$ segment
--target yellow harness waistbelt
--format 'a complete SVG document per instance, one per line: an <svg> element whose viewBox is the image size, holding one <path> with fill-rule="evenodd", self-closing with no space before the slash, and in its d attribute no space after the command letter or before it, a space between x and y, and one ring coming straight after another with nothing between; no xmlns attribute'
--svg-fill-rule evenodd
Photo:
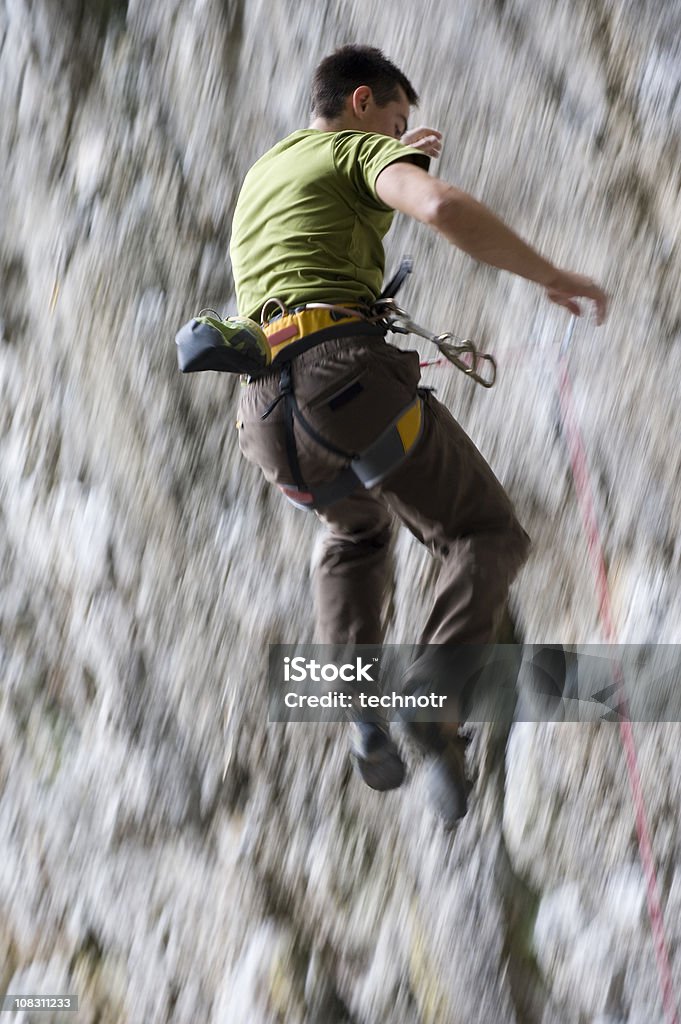
<svg viewBox="0 0 681 1024"><path fill-rule="evenodd" d="M379 324L368 320L362 313L353 311L352 307L344 306L326 307L318 307L314 306L286 313L261 325L270 347L272 364L285 349L287 357L292 357L323 341L354 334L385 335L387 329Z"/></svg>

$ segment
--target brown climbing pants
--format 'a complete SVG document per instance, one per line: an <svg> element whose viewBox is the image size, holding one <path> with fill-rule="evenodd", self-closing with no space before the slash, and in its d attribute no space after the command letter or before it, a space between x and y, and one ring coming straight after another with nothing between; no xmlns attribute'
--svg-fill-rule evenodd
<svg viewBox="0 0 681 1024"><path fill-rule="evenodd" d="M383 638L382 605L389 574L390 523L393 513L441 563L433 605L418 643L432 645L492 643L511 583L528 554L529 538L517 521L510 500L476 447L443 405L427 392L422 392L424 421L423 435L405 461L370 491L360 487L348 497L317 513L327 530L314 570L317 641L332 644L380 644ZM294 391L303 415L326 440L345 452L361 452L416 395L420 374L418 353L399 350L381 339L355 336L323 343L292 359ZM294 484L285 446L283 403L279 403L265 421L259 417L279 393L279 371L272 370L241 389L238 421L240 446L245 457L260 466L267 479L278 484ZM347 462L314 442L296 421L295 438L304 482L312 484L332 479ZM415 643L416 637L402 637L401 643Z"/></svg>

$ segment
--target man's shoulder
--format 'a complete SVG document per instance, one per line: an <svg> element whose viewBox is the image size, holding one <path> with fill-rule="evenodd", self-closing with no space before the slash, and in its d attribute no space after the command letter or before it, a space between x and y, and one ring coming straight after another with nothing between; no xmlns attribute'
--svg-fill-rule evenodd
<svg viewBox="0 0 681 1024"><path fill-rule="evenodd" d="M378 150L399 152L407 148L401 141L393 137L378 133L354 130L344 130L328 134L333 135L333 144L335 149Z"/></svg>
<svg viewBox="0 0 681 1024"><path fill-rule="evenodd" d="M260 156L251 167L249 173L269 172L270 164L289 158L322 156L330 159L335 166L337 161L342 166L348 158L351 163L365 153L373 155L404 151L403 145L390 137L355 130L327 131L316 129L298 129L276 143Z"/></svg>
<svg viewBox="0 0 681 1024"><path fill-rule="evenodd" d="M331 146L331 141L328 137L331 133L323 132L312 129L299 129L282 139L265 152L256 162L253 166L257 166L263 162L266 162L293 149L301 147L308 149L318 147Z"/></svg>

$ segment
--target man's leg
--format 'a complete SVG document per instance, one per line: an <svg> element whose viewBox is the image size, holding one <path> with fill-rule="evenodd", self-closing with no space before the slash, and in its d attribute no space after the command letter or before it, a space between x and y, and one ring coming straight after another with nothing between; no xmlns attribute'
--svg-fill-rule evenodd
<svg viewBox="0 0 681 1024"><path fill-rule="evenodd" d="M391 348L373 338L364 341L356 338L327 342L297 357L294 369L295 394L304 415L318 432L340 448L361 449L371 442L409 398L418 377L418 357ZM324 643L345 646L349 644L382 644L381 610L387 581L391 515L380 500L359 488L351 496L318 514L327 527L313 573L317 619L317 639ZM292 476L285 436L283 403L275 404L279 393L278 375L270 372L241 391L239 408L240 446L246 458L260 466L267 478L274 483L291 484ZM374 714L374 721L361 723L355 749L357 766L365 781L374 788L385 789L401 785L405 769L384 719ZM333 478L343 466L343 461L317 444L296 423L296 443L303 479L318 482ZM349 390L350 401L338 401ZM263 420L261 415L269 409L271 413Z"/></svg>
<svg viewBox="0 0 681 1024"><path fill-rule="evenodd" d="M327 528L315 560L313 571L318 640L338 646L364 644L380 646L383 639L382 611L390 569L389 558L391 516L381 501L367 491L358 489L352 495L317 514ZM367 785L378 790L398 788L404 780L405 768L384 717L375 710L355 715L356 735L353 750L356 767Z"/></svg>
<svg viewBox="0 0 681 1024"><path fill-rule="evenodd" d="M446 408L431 395L426 393L424 404L424 434L416 448L402 466L392 473L380 488L385 502L442 563L435 600L420 640L423 644L491 643L502 618L510 585L529 553L529 538L518 522L509 498L480 453Z"/></svg>
<svg viewBox="0 0 681 1024"><path fill-rule="evenodd" d="M460 697L461 678L456 679L456 665L470 679L475 648L462 649L457 645L480 645L493 643L505 612L508 589L529 551L529 539L517 521L510 500L480 453L443 405L431 395L424 396L424 435L411 456L381 485L382 498L405 524L442 564L433 606L421 637L421 655L410 669L407 693L434 690L447 696L450 705ZM432 757L433 788L440 815L451 825L466 812L468 788L464 771L465 740L458 736L458 722L411 722L410 731L420 747Z"/></svg>
<svg viewBox="0 0 681 1024"><path fill-rule="evenodd" d="M383 639L382 608L389 576L389 548L391 533L391 516L385 505L369 492L359 489L351 495L317 514L326 527L313 569L317 630L320 642L330 644L381 644Z"/></svg>

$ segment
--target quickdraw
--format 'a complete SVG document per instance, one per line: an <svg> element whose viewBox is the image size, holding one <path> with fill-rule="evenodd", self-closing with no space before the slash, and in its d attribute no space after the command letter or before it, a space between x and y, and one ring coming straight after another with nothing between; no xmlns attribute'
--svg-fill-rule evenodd
<svg viewBox="0 0 681 1024"><path fill-rule="evenodd" d="M338 304L315 302L308 303L301 309L308 310L324 310L341 315L351 316L364 322L394 333L407 335L413 334L428 340L436 346L443 357L475 382L486 388L492 388L496 382L497 366L494 357L487 353L481 353L471 339L461 339L452 333L437 335L416 323L407 312L400 308L392 297L385 297L377 300L365 313L357 308L349 308ZM285 312L283 305L278 299L269 299L263 309L263 315L266 308L275 303ZM431 365L429 360L421 365Z"/></svg>
<svg viewBox="0 0 681 1024"><path fill-rule="evenodd" d="M311 310L326 311L338 318L346 316L384 330L403 335L413 334L429 341L436 346L443 357L472 380L486 388L492 388L496 382L497 365L493 355L481 352L472 340L459 338L451 332L438 335L418 324L396 302L395 295L413 269L413 258L404 256L397 271L372 305L364 307L347 307L337 303L309 302L298 309L307 311ZM264 304L261 314L262 327L268 332L272 321L268 322L268 312L273 305L277 308L279 317L284 317L289 313L279 298L270 298ZM440 360L426 360L420 364L424 367Z"/></svg>
<svg viewBox="0 0 681 1024"><path fill-rule="evenodd" d="M451 363L475 382L486 388L492 388L496 382L497 365L495 359L490 354L480 352L472 340L458 338L452 333L437 335L414 322L408 314L398 306L393 298L379 299L373 308L380 312L382 321L390 332L405 334L414 334L427 340L434 344L447 361Z"/></svg>

